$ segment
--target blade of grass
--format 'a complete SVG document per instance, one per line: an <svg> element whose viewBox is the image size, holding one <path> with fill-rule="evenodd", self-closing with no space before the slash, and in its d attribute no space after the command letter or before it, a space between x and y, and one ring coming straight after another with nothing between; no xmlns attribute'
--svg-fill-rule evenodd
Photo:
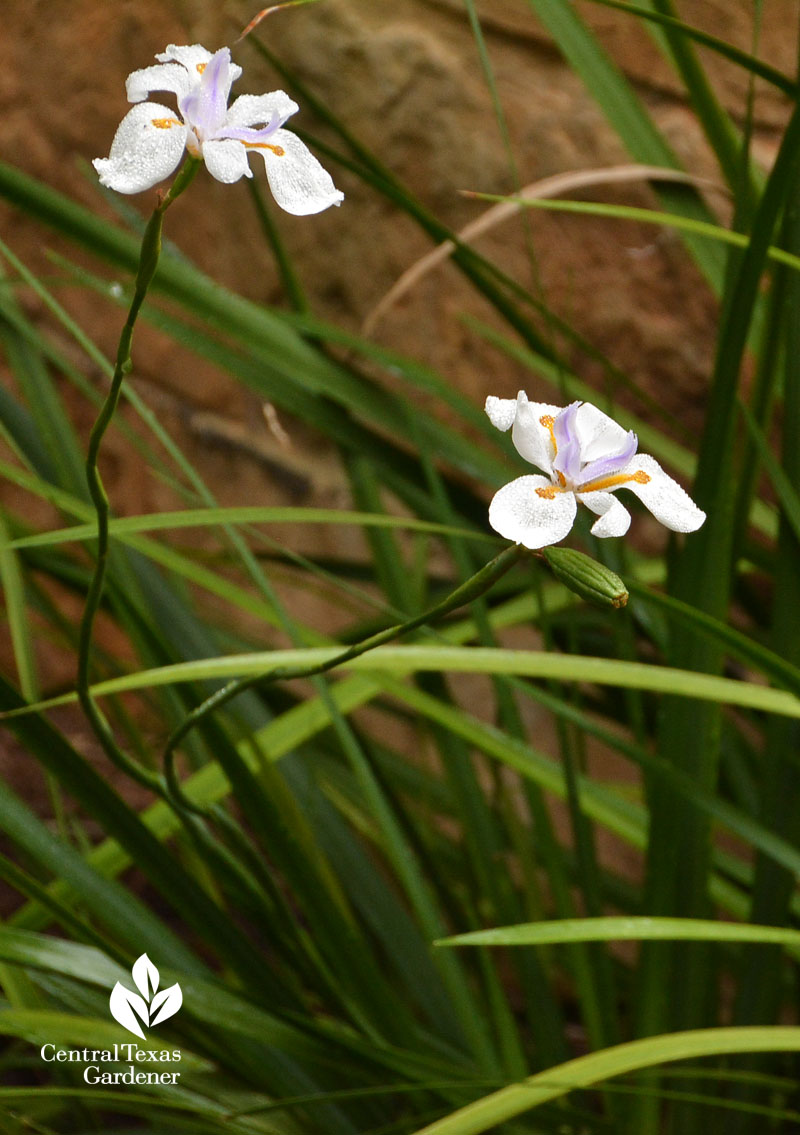
<svg viewBox="0 0 800 1135"><path fill-rule="evenodd" d="M342 669L391 673L438 670L465 673L494 673L587 682L651 691L685 698L747 707L792 718L800 718L800 700L788 692L696 671L592 657L494 648L417 645L381 646L342 665ZM187 681L202 681L259 674L294 666L315 666L340 654L339 647L330 647L260 652L174 664L96 683L91 689L95 697ZM27 715L74 702L75 694L65 694L30 706L4 710L1 716L7 720L24 720Z"/></svg>
<svg viewBox="0 0 800 1135"><path fill-rule="evenodd" d="M725 228L715 223L673 213L632 206L554 198L522 198L469 191L466 195L481 200L500 202L513 201L526 208L587 215L661 225L741 249L747 248L751 239L748 234ZM775 262L786 265L796 271L800 269L800 255L769 243L765 251L766 257Z"/></svg>
<svg viewBox="0 0 800 1135"><path fill-rule="evenodd" d="M569 920L554 920L460 934L436 942L436 946L528 946L577 941L638 941L646 939L688 939L758 943L788 944L800 948L800 931L766 926L715 921L672 918L627 917L600 917Z"/></svg>
<svg viewBox="0 0 800 1135"><path fill-rule="evenodd" d="M800 1029L789 1027L743 1027L696 1030L658 1036L629 1042L604 1051L580 1057L481 1099L453 1114L418 1130L414 1135L478 1135L547 1101L560 1098L572 1091L595 1085L615 1076L673 1061L701 1056L705 1057L744 1052L795 1052L800 1050Z"/></svg>
<svg viewBox="0 0 800 1135"><path fill-rule="evenodd" d="M0 582L5 600L5 611L9 626L12 647L21 691L26 701L36 701L39 695L39 686L36 669L36 662L28 614L24 577L18 555L9 545L5 519L0 512Z"/></svg>
<svg viewBox="0 0 800 1135"><path fill-rule="evenodd" d="M496 542L496 538L490 534L410 517L391 516L384 513L301 507L229 506L173 511L115 518L109 522L109 532L113 537L145 532L164 531L172 532L182 529L232 525L278 524L351 525L368 528L397 529L435 534L441 536L454 535L482 542ZM50 547L61 543L90 540L94 535L91 523L60 530L56 529L0 543L0 548L14 550L31 547Z"/></svg>

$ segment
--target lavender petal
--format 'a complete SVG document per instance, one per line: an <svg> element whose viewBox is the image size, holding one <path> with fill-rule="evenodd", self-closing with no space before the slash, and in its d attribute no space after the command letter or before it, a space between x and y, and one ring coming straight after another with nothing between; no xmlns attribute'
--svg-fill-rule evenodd
<svg viewBox="0 0 800 1135"><path fill-rule="evenodd" d="M624 468L637 453L638 441L637 435L633 431L629 431L623 444L617 452L587 463L580 471L579 480L580 485L588 484L593 481L614 475Z"/></svg>
<svg viewBox="0 0 800 1135"><path fill-rule="evenodd" d="M553 431L557 448L557 453L553 463L553 469L563 475L569 483L574 483L580 475L581 467L581 448L576 426L576 415L582 403L577 401L572 403L564 409L556 416L553 426Z"/></svg>

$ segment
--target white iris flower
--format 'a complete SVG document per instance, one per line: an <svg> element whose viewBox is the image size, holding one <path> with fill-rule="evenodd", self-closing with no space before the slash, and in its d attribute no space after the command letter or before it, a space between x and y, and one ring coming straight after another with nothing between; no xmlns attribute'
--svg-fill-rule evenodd
<svg viewBox="0 0 800 1135"><path fill-rule="evenodd" d="M534 550L559 542L572 530L579 500L599 517L590 530L597 537L621 536L627 532L632 516L613 493L622 487L634 493L660 522L675 532L693 532L705 522L705 514L651 456L637 453L637 437L588 402L575 402L564 408L529 401L524 391L520 391L516 400L488 397L485 411L494 425L504 431L511 429L514 446L523 458L547 474L522 476L501 488L490 503L489 520L493 528L506 538Z"/></svg>
<svg viewBox="0 0 800 1135"><path fill-rule="evenodd" d="M296 135L282 128L286 120L300 108L281 90L258 96L242 94L228 107L231 85L241 74L241 68L231 62L229 48L223 47L213 55L200 45L170 47L156 57L160 63L131 73L126 82L128 101L138 104L123 119L115 135L108 158L93 161L102 184L126 195L150 189L175 171L185 152L202 159L213 177L227 184L252 175L247 157L252 151L264 159L269 186L279 206L294 215L309 215L341 203L344 195L336 189L330 176ZM145 100L152 91L168 91L177 96L178 113L166 106Z"/></svg>

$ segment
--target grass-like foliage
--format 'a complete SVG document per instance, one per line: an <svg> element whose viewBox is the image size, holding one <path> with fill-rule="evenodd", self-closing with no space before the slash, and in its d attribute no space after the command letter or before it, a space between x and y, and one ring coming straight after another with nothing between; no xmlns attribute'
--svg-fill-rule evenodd
<svg viewBox="0 0 800 1135"><path fill-rule="evenodd" d="M520 18L537 19L596 101L635 165L655 167L653 211L512 192L513 205L602 215L610 228L645 219L673 229L720 310L702 434L688 446L652 398L549 309L545 297L451 232L305 83L270 55L257 22L243 51L271 61L282 86L325 125L325 141L303 137L334 175L344 169L437 244L495 315L491 326L471 323L504 365L527 368L536 401L594 400L639 434L640 446L684 482L708 518L700 529L645 553L619 539L597 541L581 518L567 542L596 561L533 555L497 538L486 523L490 492L527 470L504 436L410 345L403 355L315 316L280 234L280 218L254 189L261 230L285 289L286 305L270 309L227 290L160 239L173 197L161 199L143 241L131 210L116 225L2 162L0 196L80 252L80 266L60 258L58 277L93 294L125 332L115 366L61 307L57 285L30 272L7 235L0 303L0 350L11 381L0 390L1 474L10 492L0 514L0 572L12 666L0 679L3 736L32 771L0 791L0 875L13 898L0 931L0 1126L4 1132L173 1132L296 1135L476 1135L481 1132L790 1132L800 1123L795 1016L800 945L800 765L800 121L796 77L686 24L673 0L594 0L639 22L663 49L715 156L734 208L716 216L572 0L519 0ZM138 323L149 323L332 448L352 501L348 511L219 500L128 376ZM145 952L183 1001L138 1047L181 1051L179 1084L92 1084L81 1061L42 1060L40 1049L109 1049L133 1039L109 1014L109 993ZM787 98L786 126L771 170L751 158L751 125L729 117L703 67L709 51ZM101 481L104 438L123 430L142 471L173 487L174 511L116 518ZM509 139L477 5L464 3L499 132ZM290 535L295 525L342 530L344 552L301 556ZM39 661L47 650L74 659L76 684L42 689ZM594 390L553 343L576 344L608 381ZM22 300L34 294L47 320L34 325ZM179 190L205 192L186 165ZM74 425L101 414L90 440Z"/></svg>

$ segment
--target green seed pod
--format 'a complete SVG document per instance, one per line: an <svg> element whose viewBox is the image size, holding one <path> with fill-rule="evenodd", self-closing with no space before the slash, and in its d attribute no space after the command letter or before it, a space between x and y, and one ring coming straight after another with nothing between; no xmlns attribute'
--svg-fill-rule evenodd
<svg viewBox="0 0 800 1135"><path fill-rule="evenodd" d="M628 599L628 592L622 579L614 572L585 554L573 549L558 547L546 547L540 553L558 580L580 597L601 606L620 608L626 606Z"/></svg>

